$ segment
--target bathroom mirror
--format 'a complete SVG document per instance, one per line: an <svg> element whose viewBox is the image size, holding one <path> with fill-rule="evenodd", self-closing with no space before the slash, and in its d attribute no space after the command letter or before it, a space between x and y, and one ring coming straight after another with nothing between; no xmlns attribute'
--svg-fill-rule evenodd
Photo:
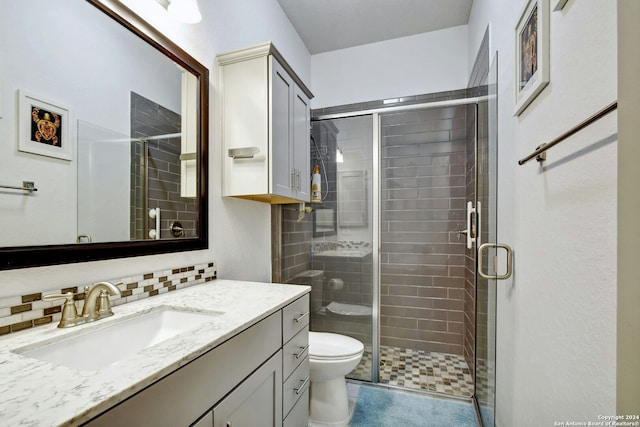
<svg viewBox="0 0 640 427"><path fill-rule="evenodd" d="M4 225L0 240L0 270L201 249L207 248L207 211L208 69L116 0L57 1L54 7L48 0L31 0L27 2L3 2L0 6L0 38L11 41L0 46L0 210Z"/></svg>
<svg viewBox="0 0 640 427"><path fill-rule="evenodd" d="M338 172L338 223L339 227L367 227L367 202L366 179L366 171L360 170L358 171L346 171Z"/></svg>
<svg viewBox="0 0 640 427"><path fill-rule="evenodd" d="M312 211L313 231L313 237L324 237L338 234L337 233L336 216L336 210L332 208L317 208Z"/></svg>

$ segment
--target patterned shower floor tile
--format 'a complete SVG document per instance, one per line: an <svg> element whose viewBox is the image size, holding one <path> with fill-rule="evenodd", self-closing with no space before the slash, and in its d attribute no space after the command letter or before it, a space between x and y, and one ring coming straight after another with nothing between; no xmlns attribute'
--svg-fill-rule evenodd
<svg viewBox="0 0 640 427"><path fill-rule="evenodd" d="M455 396L468 397L473 395L473 381L470 370L463 356L450 354L392 347L381 346L379 377L379 383L419 390L443 393ZM348 378L371 381L371 348L367 346L362 360L358 367L347 376Z"/></svg>

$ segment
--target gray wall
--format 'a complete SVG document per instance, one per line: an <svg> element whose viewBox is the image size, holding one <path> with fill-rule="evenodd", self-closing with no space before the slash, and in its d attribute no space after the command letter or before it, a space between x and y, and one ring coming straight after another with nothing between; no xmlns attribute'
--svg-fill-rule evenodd
<svg viewBox="0 0 640 427"><path fill-rule="evenodd" d="M278 205L272 208L272 215L276 216L281 215L280 224L282 232L278 239L281 240L281 255L280 272L281 276L278 281L285 283L311 284L304 281L291 281L298 275L311 268L312 217L307 213L301 222L297 222L299 205L297 204Z"/></svg>

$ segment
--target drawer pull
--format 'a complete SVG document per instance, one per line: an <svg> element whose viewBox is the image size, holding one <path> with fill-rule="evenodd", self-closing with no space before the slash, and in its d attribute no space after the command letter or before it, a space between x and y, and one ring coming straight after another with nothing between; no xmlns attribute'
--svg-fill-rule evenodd
<svg viewBox="0 0 640 427"><path fill-rule="evenodd" d="M310 312L307 312L300 315L294 319L296 323L298 323L302 321L305 317L309 316Z"/></svg>
<svg viewBox="0 0 640 427"><path fill-rule="evenodd" d="M232 427L232 424L229 420L226 424L226 427Z"/></svg>
<svg viewBox="0 0 640 427"><path fill-rule="evenodd" d="M309 375L305 380L299 380L303 382L302 383L299 387L293 389L297 395L302 393L305 390L309 383L310 379Z"/></svg>
<svg viewBox="0 0 640 427"><path fill-rule="evenodd" d="M306 346L302 347L299 348L301 349L298 353L294 353L295 358L298 359L309 349L309 345L307 344Z"/></svg>

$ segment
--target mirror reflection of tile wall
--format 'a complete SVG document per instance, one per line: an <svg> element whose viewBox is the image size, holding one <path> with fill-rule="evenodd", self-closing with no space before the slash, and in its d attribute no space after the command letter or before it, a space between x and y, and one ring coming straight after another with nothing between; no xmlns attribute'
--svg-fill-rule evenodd
<svg viewBox="0 0 640 427"><path fill-rule="evenodd" d="M161 208L161 238L174 238L169 230L172 222L179 221L184 229L183 237L195 237L197 232L197 220L198 214L197 199L180 197L181 166L180 162L181 146L179 137L156 139L149 139L147 143L133 140L131 147L131 239L148 239L148 230L156 225L148 216L148 210L157 207ZM142 96L131 92L131 138L142 138L146 136L180 134L182 116ZM148 157L145 159L144 150L148 148ZM147 158L148 164L144 165Z"/></svg>

